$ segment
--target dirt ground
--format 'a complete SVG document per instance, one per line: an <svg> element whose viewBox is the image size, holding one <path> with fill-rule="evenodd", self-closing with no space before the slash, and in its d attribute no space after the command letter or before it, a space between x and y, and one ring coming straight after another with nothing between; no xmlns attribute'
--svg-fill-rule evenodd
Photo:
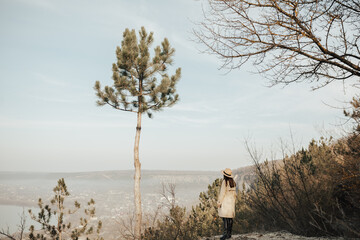
<svg viewBox="0 0 360 240"><path fill-rule="evenodd" d="M279 231L281 232L263 233L259 233L255 232L246 234L237 235L233 235L231 239L234 240L285 240L330 240L328 239L335 240L344 240L344 238L340 238L320 237L307 237L295 235L285 231ZM216 240L220 239L221 236L214 236L216 237L204 238L201 240Z"/></svg>

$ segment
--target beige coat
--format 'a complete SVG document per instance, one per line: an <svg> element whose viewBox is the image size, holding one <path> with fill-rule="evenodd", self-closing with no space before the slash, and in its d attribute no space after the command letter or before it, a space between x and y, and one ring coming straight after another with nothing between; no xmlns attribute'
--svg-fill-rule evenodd
<svg viewBox="0 0 360 240"><path fill-rule="evenodd" d="M231 188L229 183L228 186L225 186L225 180L223 180L222 183L219 196L218 202L218 211L219 217L226 218L234 218L235 216L235 210L236 192L236 188Z"/></svg>

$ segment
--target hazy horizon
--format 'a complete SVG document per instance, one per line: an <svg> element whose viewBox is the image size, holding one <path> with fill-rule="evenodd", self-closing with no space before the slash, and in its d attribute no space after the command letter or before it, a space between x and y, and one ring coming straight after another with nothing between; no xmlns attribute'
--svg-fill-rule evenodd
<svg viewBox="0 0 360 240"><path fill-rule="evenodd" d="M37 171L27 170L29 171L23 170L0 170L0 173L54 173L58 174L65 173L87 173L106 172L123 172L136 171L133 169L114 169L110 170L101 170L81 171L59 171L61 172L53 171L41 171L35 170ZM142 172L194 172L192 173L201 172L217 172L221 173L221 170L185 170L157 169L141 169ZM250 166L252 165L247 165ZM238 168L233 168L236 169Z"/></svg>

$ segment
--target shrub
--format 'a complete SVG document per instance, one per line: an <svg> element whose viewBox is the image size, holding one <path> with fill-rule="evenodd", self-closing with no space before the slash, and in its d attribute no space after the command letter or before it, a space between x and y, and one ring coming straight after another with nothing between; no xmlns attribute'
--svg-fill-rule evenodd
<svg viewBox="0 0 360 240"><path fill-rule="evenodd" d="M360 228L359 193L360 185L359 178L360 174L359 157L359 139L355 134L337 141L322 139L317 142L313 140L309 145L307 149L303 149L292 155L284 157L281 164L266 161L261 165L258 159L254 158L258 179L249 193L248 202L255 214L259 216L265 228L272 229L284 229L294 233L308 236L327 235L354 237L360 236L356 229Z"/></svg>

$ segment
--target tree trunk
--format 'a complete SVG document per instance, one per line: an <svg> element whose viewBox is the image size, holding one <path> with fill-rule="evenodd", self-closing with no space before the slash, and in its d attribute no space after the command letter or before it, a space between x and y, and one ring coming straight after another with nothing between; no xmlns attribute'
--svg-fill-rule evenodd
<svg viewBox="0 0 360 240"><path fill-rule="evenodd" d="M62 208L60 200L60 198L59 196L58 203L58 223L57 228L59 232L59 240L62 240L62 231L61 220ZM60 193L59 194L60 196Z"/></svg>
<svg viewBox="0 0 360 240"><path fill-rule="evenodd" d="M136 240L140 240L141 236L142 211L141 206L141 194L140 190L141 168L141 164L139 158L139 145L141 129L141 119L142 115L140 111L137 114L137 121L136 134L134 148L134 165L135 169L134 184L134 190L135 212L135 238Z"/></svg>

